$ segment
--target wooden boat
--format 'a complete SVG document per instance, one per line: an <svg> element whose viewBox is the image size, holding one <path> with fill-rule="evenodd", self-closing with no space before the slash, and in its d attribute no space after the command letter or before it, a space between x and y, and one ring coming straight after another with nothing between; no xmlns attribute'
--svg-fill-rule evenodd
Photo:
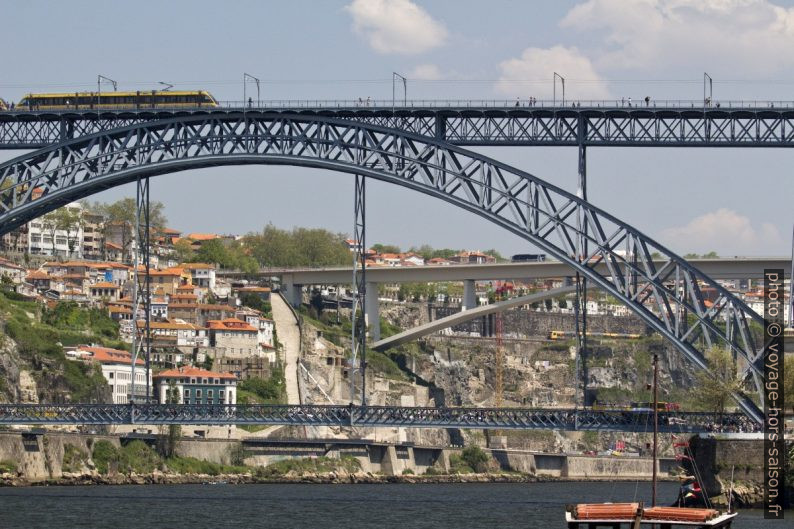
<svg viewBox="0 0 794 529"><path fill-rule="evenodd" d="M658 429L658 357L654 354L653 361L654 370L653 374L654 420L653 452L652 507L646 509L642 502L630 503L605 503L569 505L566 509L566 522L569 529L589 529L604 528L619 529L623 528L640 529L644 526L656 529L671 529L675 527L698 528L729 528L737 513L719 511L714 509L685 507L656 507L656 494L657 476L656 472Z"/></svg>
<svg viewBox="0 0 794 529"><path fill-rule="evenodd" d="M650 527L662 529L671 529L676 527L695 528L729 528L737 513L724 513L714 509L705 509L678 507L656 507L644 508L642 503L600 503L598 504L580 504L568 506L566 510L566 522L569 529L594 529L599 527L617 529L624 528L639 529L643 527Z"/></svg>

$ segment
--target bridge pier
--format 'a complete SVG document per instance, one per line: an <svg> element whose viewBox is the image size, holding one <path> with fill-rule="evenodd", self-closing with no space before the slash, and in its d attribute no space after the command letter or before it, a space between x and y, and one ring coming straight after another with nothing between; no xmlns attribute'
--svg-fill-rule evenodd
<svg viewBox="0 0 794 529"><path fill-rule="evenodd" d="M468 280L464 280L464 293L463 297L462 310L469 310L477 307L476 289L474 280L466 279Z"/></svg>
<svg viewBox="0 0 794 529"><path fill-rule="evenodd" d="M368 327L369 336L372 341L380 341L380 330L379 308L378 289L378 283L368 282L366 283L365 306L365 320Z"/></svg>
<svg viewBox="0 0 794 529"><path fill-rule="evenodd" d="M281 287L283 295L286 300L292 307L296 308L300 307L302 300L302 284L295 284L291 278L284 277Z"/></svg>

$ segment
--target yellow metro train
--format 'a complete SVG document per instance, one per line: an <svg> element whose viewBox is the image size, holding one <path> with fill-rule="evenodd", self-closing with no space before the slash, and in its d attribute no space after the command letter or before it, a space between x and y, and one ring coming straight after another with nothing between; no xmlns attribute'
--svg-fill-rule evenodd
<svg viewBox="0 0 794 529"><path fill-rule="evenodd" d="M26 94L17 104L14 110L45 110L92 109L96 108L113 109L180 108L215 107L219 106L215 98L208 92L203 90L189 91L154 91L100 92L48 93Z"/></svg>
<svg viewBox="0 0 794 529"><path fill-rule="evenodd" d="M637 339L642 338L642 334L626 333L614 333L592 332L587 331L586 335L590 337L620 339ZM555 340L575 337L575 332L556 330L551 330L548 335L548 340Z"/></svg>

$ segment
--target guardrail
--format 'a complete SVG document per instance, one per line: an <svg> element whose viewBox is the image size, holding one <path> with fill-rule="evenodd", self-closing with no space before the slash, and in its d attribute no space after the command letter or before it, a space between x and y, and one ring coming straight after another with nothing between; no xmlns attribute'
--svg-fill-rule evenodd
<svg viewBox="0 0 794 529"><path fill-rule="evenodd" d="M794 101L780 100L716 100L708 102L701 100L671 99L652 99L647 102L641 99L561 100L531 100L527 98L516 99L418 99L403 101L364 99L284 99L243 101L239 100L229 100L217 101L217 106L201 105L191 106L139 105L135 106L107 105L82 105L78 108L55 109L56 111L65 110L165 110L172 111L219 108L227 110L253 111L270 110L301 109L411 110L425 108L439 108L462 109L468 108L533 109L564 109L568 108L637 110L648 109L686 109L693 110L742 109L779 109L794 108ZM39 107L15 106L5 112L23 112L49 109Z"/></svg>
<svg viewBox="0 0 794 529"><path fill-rule="evenodd" d="M156 404L114 405L96 404L52 405L0 404L0 425L105 424L154 424L242 425L249 424L281 425L439 428L589 430L647 432L652 431L652 412L645 410L537 409L513 408L450 408L317 405L182 405ZM761 427L742 414L730 413L720 414L700 412L659 412L659 431L670 433L695 433L756 432Z"/></svg>

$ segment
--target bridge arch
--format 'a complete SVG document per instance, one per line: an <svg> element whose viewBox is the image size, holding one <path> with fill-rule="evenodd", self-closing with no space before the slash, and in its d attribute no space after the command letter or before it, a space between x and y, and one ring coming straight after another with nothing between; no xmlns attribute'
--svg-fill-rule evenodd
<svg viewBox="0 0 794 529"><path fill-rule="evenodd" d="M316 116L303 116L284 113L243 112L218 116L185 116L131 125L48 146L0 165L0 235L76 199L141 178L196 168L246 164L282 164L336 170L394 183L441 199L479 215L529 241L563 261L620 300L679 349L698 369L710 370L701 348L725 346L743 359L745 375L762 403L760 351L756 345L761 318L739 299L677 255L619 219L565 191L530 174L490 158L431 138L369 124ZM759 408L746 393L734 395L742 409L755 420L761 420ZM716 295L707 303L702 291L705 285ZM594 268L603 262L609 272L602 274Z"/></svg>

